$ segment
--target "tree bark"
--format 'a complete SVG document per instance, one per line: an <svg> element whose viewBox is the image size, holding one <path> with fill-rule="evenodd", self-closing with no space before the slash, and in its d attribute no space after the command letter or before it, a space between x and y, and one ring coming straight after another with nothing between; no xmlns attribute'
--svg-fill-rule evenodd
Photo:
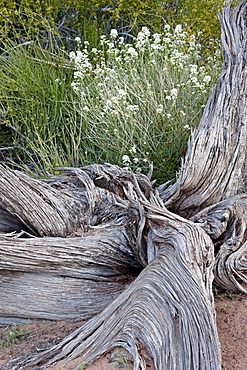
<svg viewBox="0 0 247 370"><path fill-rule="evenodd" d="M225 8L220 19L222 27L222 43L224 60L222 73L216 86L212 88L200 125L191 138L186 156L176 183L168 187L164 184L155 190L147 177L109 164L88 166L83 168L63 168L60 175L46 180L34 180L19 172L0 165L0 292L2 299L0 310L0 321L2 325L27 319L80 319L95 316L59 344L17 366L38 366L44 368L62 359L68 360L84 355L86 365L106 352L119 347L130 353L133 361L133 369L145 369L145 361L141 348L145 348L153 362L156 370L221 369L221 357L216 325L212 285L213 280L223 288L246 293L247 269L246 215L247 211L246 179L247 115L246 51L247 35L247 1L243 0L233 9Z"/></svg>
<svg viewBox="0 0 247 370"><path fill-rule="evenodd" d="M187 217L193 215L204 208L220 201L242 193L246 193L247 180L246 153L247 132L246 128L247 106L247 86L246 82L247 72L246 62L247 54L246 1L241 1L232 11L228 5L219 17L222 29L223 68L218 82L212 89L199 126L192 136L188 146L188 150L180 171L179 177L176 183L165 191L161 192L161 196L167 206L175 212Z"/></svg>

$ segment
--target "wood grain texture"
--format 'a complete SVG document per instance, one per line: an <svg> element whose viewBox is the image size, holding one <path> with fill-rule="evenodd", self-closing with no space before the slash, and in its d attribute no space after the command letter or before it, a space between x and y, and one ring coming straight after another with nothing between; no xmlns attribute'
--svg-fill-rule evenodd
<svg viewBox="0 0 247 370"><path fill-rule="evenodd" d="M247 195L243 194L220 202L212 206L206 208L191 218L192 221L197 223L204 229L214 242L216 255L214 271L215 279L215 283L219 285L222 288L236 292L241 292L247 294L247 291L245 287L247 283L247 245L246 241L247 231Z"/></svg>
<svg viewBox="0 0 247 370"><path fill-rule="evenodd" d="M233 9L225 8L221 17L224 60L223 69L218 83L212 90L200 124L192 137L177 182L171 186L154 189L148 177L109 164L88 166L81 168L64 168L59 176L41 180L34 180L16 171L0 166L0 207L28 227L29 233L14 233L10 230L0 237L0 292L2 299L0 314L0 322L6 323L15 318L82 318L101 312L57 345L23 363L18 363L15 368L37 366L41 369L61 359L69 360L84 355L85 364L92 362L104 353L116 347L121 347L132 356L134 370L145 369L145 359L140 348L144 347L152 359L156 370L219 370L221 366L220 346L217 333L212 286L213 279L222 287L236 291L245 292L247 268L246 216L247 210L246 181L247 107L246 103L247 1L243 0Z"/></svg>
<svg viewBox="0 0 247 370"><path fill-rule="evenodd" d="M246 164L247 128L247 55L246 1L241 1L232 11L229 6L224 9L220 19L222 30L222 47L224 60L222 72L218 82L212 89L200 123L190 139L186 156L182 165L177 182L166 190L161 192L161 196L168 208L186 217L191 216L206 207L233 196L246 192L247 180Z"/></svg>
<svg viewBox="0 0 247 370"><path fill-rule="evenodd" d="M117 279L109 278L95 279L91 276L87 279L82 279L60 275L53 275L45 272L41 273L36 273L10 272L8 271L0 274L0 293L1 297L0 320L0 326L11 325L14 323L23 323L29 320L63 320L76 321L88 319L98 314L108 305L131 283L132 279L128 276L119 274Z"/></svg>
<svg viewBox="0 0 247 370"><path fill-rule="evenodd" d="M80 208L82 205L70 196L49 187L39 180L33 179L18 171L7 170L5 166L0 163L0 205L3 209L16 217L29 229L37 235L65 236L71 233L79 224Z"/></svg>
<svg viewBox="0 0 247 370"><path fill-rule="evenodd" d="M46 365L50 365L63 358L69 360L84 354L84 364L89 363L112 348L121 346L133 356L133 369L139 369L145 363L139 352L140 345L144 345L154 362L156 369L197 369L220 369L220 353L214 314L212 290L213 245L207 234L194 224L170 213L166 210L145 204L146 216L149 222L148 245L154 252L153 259L124 292L98 316L92 319L58 345L33 359L27 364L31 366L40 365L40 361L47 360L54 356Z"/></svg>
<svg viewBox="0 0 247 370"><path fill-rule="evenodd" d="M105 351L119 345L129 351L133 358L135 369L145 362L140 356L137 343L144 345L153 359L157 369L161 368L164 361L168 368L182 369L203 363L209 369L220 368L220 353L214 314L212 288L214 257L214 247L210 238L202 228L192 222L170 212L164 207L158 193L152 187L147 178L111 165L93 165L80 169L66 169L64 174L43 185L63 189L71 187L71 177L75 180L75 175L80 183L77 188L85 188L87 201L91 203L89 215L79 229L68 238L46 237L17 238L14 233L0 238L0 277L3 302L1 316L3 323L8 321L10 317L17 317L20 321L25 317L36 318L62 318L72 319L88 317L105 308L98 316L87 323L79 336L68 338L58 347L54 348L25 365L33 366L53 356L53 362L70 354L69 358L85 353L86 362L92 361ZM102 294L105 298L102 303Z"/></svg>

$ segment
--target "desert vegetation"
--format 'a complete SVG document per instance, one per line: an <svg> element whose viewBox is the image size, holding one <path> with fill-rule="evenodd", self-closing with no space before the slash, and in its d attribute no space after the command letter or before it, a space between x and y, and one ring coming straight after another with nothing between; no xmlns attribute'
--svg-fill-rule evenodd
<svg viewBox="0 0 247 370"><path fill-rule="evenodd" d="M224 5L217 1L203 2L162 2L157 1L135 2L129 0L128 4L117 0L112 8L103 1L75 2L3 2L0 16L1 62L0 76L1 88L1 114L0 118L1 156L5 162L43 176L50 174L53 169L60 166L75 166L108 161L115 164L148 173L149 163L154 162L154 177L159 183L174 179L181 163L181 157L185 154L189 135L198 124L204 108L210 88L216 80L221 68L221 55L219 43L219 23L217 19L217 9ZM211 10L205 13L205 5ZM206 18L213 14L209 23ZM197 22L191 21L195 15Z"/></svg>
<svg viewBox="0 0 247 370"><path fill-rule="evenodd" d="M146 369L144 348L155 369L221 369L221 356L216 324L212 283L230 291L246 293L246 122L246 0L242 0L232 10L229 4L220 14L222 56L216 32L210 34L209 29L197 30L197 23L188 18L185 24L174 22L168 23L168 16L179 19L181 2L167 3L161 20L148 13L145 2L139 7L130 3L134 10L131 18L120 0L113 8L101 8L108 22L104 33L94 33L94 39L88 40L82 31L72 38L73 29L58 21L42 12L37 15L49 23L49 29L37 22L37 37L32 39L28 15L23 16L28 27L16 27L16 19L12 18L13 29L2 42L1 56L2 108L2 134L6 143L1 149L3 162L0 167L0 224L2 232L0 246L0 293L2 300L0 320L2 325L27 319L87 319L96 315L60 343L27 360L19 361L17 366L47 366L63 359L70 360L84 354L86 365L108 351L120 347L131 355L133 369ZM138 29L130 23L140 14L147 17L147 23ZM189 12L198 13L192 2L186 2ZM100 19L92 13L93 28ZM60 24L67 33L67 39L59 30Z"/></svg>

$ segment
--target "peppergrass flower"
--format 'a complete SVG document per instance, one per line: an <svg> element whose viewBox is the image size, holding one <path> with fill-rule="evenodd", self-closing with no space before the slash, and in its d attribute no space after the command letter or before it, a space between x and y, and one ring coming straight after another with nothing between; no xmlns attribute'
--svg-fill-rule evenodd
<svg viewBox="0 0 247 370"><path fill-rule="evenodd" d="M118 37L118 31L115 29L111 29L110 34L111 37L116 38Z"/></svg>
<svg viewBox="0 0 247 370"><path fill-rule="evenodd" d="M174 30L169 25L165 25L162 33L151 33L147 27L143 27L132 44L125 44L123 38L119 37L117 30L112 29L109 36L100 36L100 47L90 49L90 44L77 40L77 49L70 53L70 58L74 65L74 79L72 86L75 93L75 100L81 117L86 126L85 134L96 148L101 160L109 161L126 166L135 170L147 171L150 162L154 162L154 168L158 168L154 175L158 178L166 179L162 172L169 172L168 178L175 174L174 163L179 166L180 158L185 152L187 140L191 130L198 122L202 109L205 104L208 91L212 82L217 75L221 65L219 55L202 56L202 48L196 36L188 34L181 25L177 25ZM176 145L171 144L176 140Z"/></svg>

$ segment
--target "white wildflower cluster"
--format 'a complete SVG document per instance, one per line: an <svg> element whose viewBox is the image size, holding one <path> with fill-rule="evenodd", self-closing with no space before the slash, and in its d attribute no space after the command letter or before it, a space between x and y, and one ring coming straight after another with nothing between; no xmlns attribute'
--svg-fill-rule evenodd
<svg viewBox="0 0 247 370"><path fill-rule="evenodd" d="M171 100L175 101L177 98L178 94L178 90L177 88L173 88L170 90L170 94L166 95L166 100ZM167 92L167 90L164 91Z"/></svg>
<svg viewBox="0 0 247 370"><path fill-rule="evenodd" d="M177 25L173 31L169 25L165 25L163 34L155 33L153 35L147 27L143 27L132 44L125 44L123 38L119 37L117 29L112 29L108 38L105 35L101 36L100 49L92 48L89 53L88 43L84 42L83 49L81 41L77 38L78 47L76 51L70 53L70 58L74 62L75 68L73 86L75 90L82 90L84 80L87 80L89 74L100 81L102 78L112 80L113 74L123 70L133 69L134 71L145 56L146 64L152 64L155 66L162 63L164 74L167 73L169 68L175 68L176 72L179 76L187 76L185 85L194 89L198 89L203 93L211 82L211 76L205 67L199 67L198 62L201 58L200 54L201 46L197 41L194 35L190 36L187 32L183 30L181 25ZM173 85L165 98L172 101L176 100L181 89L179 84ZM189 63L193 59L194 64Z"/></svg>
<svg viewBox="0 0 247 370"><path fill-rule="evenodd" d="M146 47L145 46L149 44L150 40L150 34L151 34L148 28L146 27L142 27L142 30L138 33L135 45L137 49L141 49Z"/></svg>
<svg viewBox="0 0 247 370"><path fill-rule="evenodd" d="M118 36L118 31L115 29L111 29L110 36L114 39L116 39Z"/></svg>
<svg viewBox="0 0 247 370"><path fill-rule="evenodd" d="M194 89L193 94L200 92L199 93L203 92L204 94L207 90L206 89L209 84L211 81L211 77L208 73L205 67L205 66L198 67L198 65L194 64L190 64L188 67L190 72L188 84L190 84Z"/></svg>
<svg viewBox="0 0 247 370"><path fill-rule="evenodd" d="M132 147L128 150L128 154L124 154L121 159L122 159L122 164L128 169L135 168L136 171L141 171L143 165L147 165L148 161L148 158L143 158L141 155L140 158L135 144L133 147ZM147 155L150 153L146 152L146 156Z"/></svg>
<svg viewBox="0 0 247 370"><path fill-rule="evenodd" d="M136 104L130 104L128 94L126 90L119 88L121 89L111 89L115 91L111 91L112 95L110 94L105 94L104 90L103 89L100 94L100 98L102 105L103 116L109 115L108 116L116 115L121 116L125 115L126 117L130 115L130 116L139 111L140 107Z"/></svg>
<svg viewBox="0 0 247 370"><path fill-rule="evenodd" d="M77 49L70 53L70 58L74 65L74 77L72 85L80 106L80 113L90 130L90 137L106 137L104 142L111 150L114 145L123 145L122 151L116 150L122 165L136 169L148 166L148 162L152 161L152 151L156 150L153 143L157 140L158 145L163 149L168 142L172 142L175 130L180 126L181 135L189 135L194 117L199 117L213 78L219 68L219 56L201 57L202 48L196 36L188 34L179 24L173 30L169 25L165 25L162 33L151 33L147 27L142 27L136 38L131 44L126 43L115 28L111 30L109 37L101 36L98 48L91 48L87 42L82 43L80 39L76 39ZM143 148L135 146L137 136L149 144L142 144Z"/></svg>
<svg viewBox="0 0 247 370"><path fill-rule="evenodd" d="M80 38L76 38L77 43L78 45L78 49L74 52L70 52L70 58L74 63L75 65L74 80L72 83L73 88L76 89L78 88L78 81L82 80L86 74L91 73L89 72L93 69L92 64L89 57L88 48L89 43L86 40L84 43L84 47L81 51L80 49L81 45L81 41Z"/></svg>

